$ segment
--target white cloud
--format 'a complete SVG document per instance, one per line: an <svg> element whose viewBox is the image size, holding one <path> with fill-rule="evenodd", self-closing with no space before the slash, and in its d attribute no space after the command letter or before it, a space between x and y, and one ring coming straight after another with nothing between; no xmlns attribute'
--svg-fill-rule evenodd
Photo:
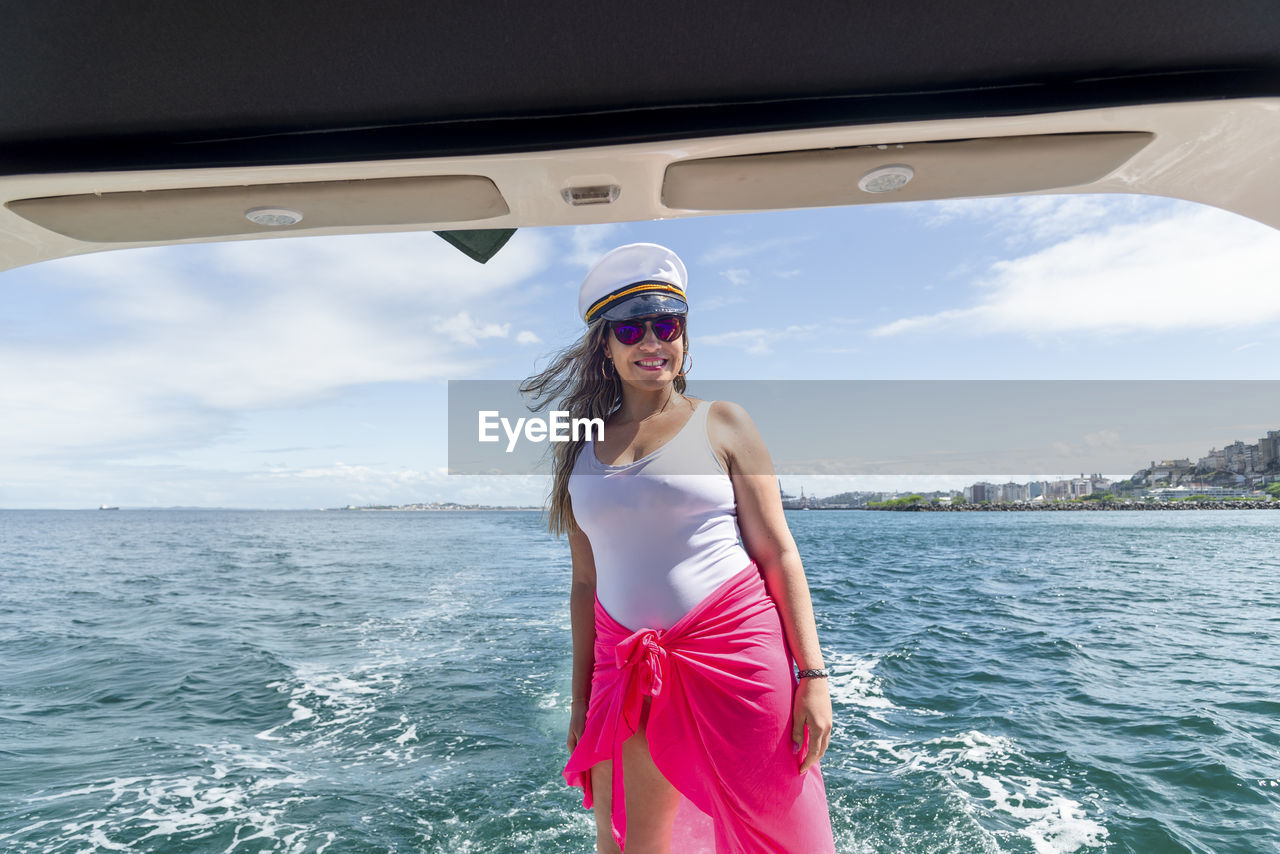
<svg viewBox="0 0 1280 854"><path fill-rule="evenodd" d="M541 506L549 491L549 478L539 475L507 476L450 475L444 467L425 471L406 468L388 468L337 462L331 465L305 468L276 467L248 476L263 488L288 500L301 493L342 497L338 504L404 504L429 501L451 501L477 504Z"/></svg>
<svg viewBox="0 0 1280 854"><path fill-rule="evenodd" d="M716 334L698 335L697 340L699 345L720 346L743 349L749 355L768 355L774 352L774 345L784 341L810 336L817 327L813 325L793 325L782 329L772 329L756 328Z"/></svg>
<svg viewBox="0 0 1280 854"><path fill-rule="evenodd" d="M339 461L329 466L294 469L280 466L270 467L265 472L251 474L249 479L284 480L293 479L306 480L327 479L344 480L363 484L372 483L387 487L439 483L448 475L444 469L424 472L408 469L395 469L389 470L363 465L350 465Z"/></svg>
<svg viewBox="0 0 1280 854"><path fill-rule="evenodd" d="M515 339L517 343L525 345L539 344L542 340L538 335L531 331L527 330L522 330L517 334Z"/></svg>
<svg viewBox="0 0 1280 854"><path fill-rule="evenodd" d="M1154 197L1117 195L1042 195L1005 198L953 199L908 206L908 210L923 218L927 227L940 227L965 219L987 223L996 235L1002 236L1006 245L1014 246L1034 242L1061 240L1085 231L1095 230L1105 222L1130 221L1143 216L1158 215L1176 203Z"/></svg>
<svg viewBox="0 0 1280 854"><path fill-rule="evenodd" d="M701 260L705 263L714 263L746 257L766 252L779 250L799 244L813 239L815 235L797 235L771 238L749 242L735 243L725 243L714 247L702 256Z"/></svg>
<svg viewBox="0 0 1280 854"><path fill-rule="evenodd" d="M569 263L583 267L591 267L607 251L612 248L611 242L621 226L616 223L576 226L570 231L570 251L567 257Z"/></svg>
<svg viewBox="0 0 1280 854"><path fill-rule="evenodd" d="M511 326L488 318L474 320L466 307L505 292L549 266L553 244L545 234L520 232L487 266L476 264L430 233L288 239L125 251L64 259L22 271L59 294L58 311L85 315L92 321L70 346L56 334L0 340L0 398L7 402L0 424L0 460L99 449L125 454L129 449L196 446L234 429L239 413L318 400L355 385L466 375L476 366L460 349L486 338L507 338ZM33 318L33 326L56 324L59 317Z"/></svg>
<svg viewBox="0 0 1280 854"><path fill-rule="evenodd" d="M718 295L704 298L699 298L692 304L700 316L704 312L711 311L731 305L746 302L745 297L737 295Z"/></svg>
<svg viewBox="0 0 1280 854"><path fill-rule="evenodd" d="M549 478L539 475L513 476L450 476L444 468L416 468L343 463L298 467L269 466L255 470L235 466L218 468L169 464L103 463L78 459L28 461L6 466L0 484L0 507L40 507L85 508L104 503L126 507L183 505L273 508L311 508L374 504L404 504L422 501L451 501L482 504L540 506L549 492Z"/></svg>
<svg viewBox="0 0 1280 854"><path fill-rule="evenodd" d="M975 305L900 319L872 330L873 335L882 336L959 327L976 332L1008 332L1032 336L1041 333L1082 332L1173 332L1196 329L1224 329L1256 326L1280 321L1280 289L1275 288L1276 270L1280 269L1280 232L1250 220L1208 207L1181 207L1165 217L1112 225L1082 233L1025 256L995 263L980 285L982 292Z"/></svg>
<svg viewBox="0 0 1280 854"><path fill-rule="evenodd" d="M1101 448L1115 446L1119 443L1120 437L1117 432L1110 430L1101 430L1086 434L1083 438L1084 444L1090 448Z"/></svg>
<svg viewBox="0 0 1280 854"><path fill-rule="evenodd" d="M728 280L733 286L740 286L745 284L750 280L751 276L750 271L746 269L732 269L721 271L720 275Z"/></svg>
<svg viewBox="0 0 1280 854"><path fill-rule="evenodd" d="M349 299L419 297L430 294L436 306L464 305L479 296L501 291L547 268L554 251L550 236L541 231L519 231L495 258L481 266L433 234L423 232L388 234L290 238L130 250L81 256L41 264L41 271L111 291L110 305L131 317L141 301L127 299L135 294L149 296L171 288L171 283L200 280L214 286L210 294L220 301L240 295L273 291L282 287L299 288L333 299L345 296Z"/></svg>
<svg viewBox="0 0 1280 854"><path fill-rule="evenodd" d="M438 320L435 325L435 329L455 342L464 346L473 347L482 339L508 337L511 324L479 323L472 319L469 312L463 311L449 318Z"/></svg>

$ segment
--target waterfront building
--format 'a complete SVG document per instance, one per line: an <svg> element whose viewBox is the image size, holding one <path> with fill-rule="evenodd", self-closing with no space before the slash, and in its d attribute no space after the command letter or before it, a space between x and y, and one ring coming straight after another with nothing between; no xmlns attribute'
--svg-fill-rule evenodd
<svg viewBox="0 0 1280 854"><path fill-rule="evenodd" d="M1045 500L1054 501L1066 500L1071 497L1070 490L1070 481L1064 480L1058 480L1045 484L1044 496Z"/></svg>
<svg viewBox="0 0 1280 854"><path fill-rule="evenodd" d="M1006 502L1024 502L1030 500L1030 492L1028 484L1020 484L1013 482L1009 482L1000 486L1001 501Z"/></svg>
<svg viewBox="0 0 1280 854"><path fill-rule="evenodd" d="M1280 468L1280 430L1272 430L1259 440L1257 447L1257 469L1264 470L1275 468Z"/></svg>
<svg viewBox="0 0 1280 854"><path fill-rule="evenodd" d="M1194 467L1189 459L1179 459L1165 460L1158 463L1152 460L1147 479L1147 484L1151 486L1164 485L1173 486L1190 474Z"/></svg>
<svg viewBox="0 0 1280 854"><path fill-rule="evenodd" d="M1208 499L1258 497L1259 493L1242 487L1225 487L1192 483L1169 488L1151 490L1149 495L1160 500L1169 500L1193 496L1203 496Z"/></svg>
<svg viewBox="0 0 1280 854"><path fill-rule="evenodd" d="M996 502L1000 500L999 493L999 488L994 484L983 482L979 482L965 488L964 495L966 501L972 503L980 503L984 501L991 502Z"/></svg>
<svg viewBox="0 0 1280 854"><path fill-rule="evenodd" d="M1241 441L1237 440L1223 449L1226 460L1225 470L1240 474L1249 474L1256 470L1258 458L1258 445L1248 445Z"/></svg>
<svg viewBox="0 0 1280 854"><path fill-rule="evenodd" d="M1197 463L1197 469L1204 471L1220 471L1226 469L1226 458L1224 452L1216 449L1211 449L1208 455L1199 459Z"/></svg>

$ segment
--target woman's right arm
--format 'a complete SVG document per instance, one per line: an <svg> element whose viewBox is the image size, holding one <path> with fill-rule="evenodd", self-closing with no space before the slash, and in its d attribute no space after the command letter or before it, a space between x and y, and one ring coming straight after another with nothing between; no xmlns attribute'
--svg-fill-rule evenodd
<svg viewBox="0 0 1280 854"><path fill-rule="evenodd" d="M583 734L593 675L595 631L594 610L596 587L596 573L591 546L585 534L575 526L568 536L572 560L572 582L570 600L573 652L572 679L572 708L567 741L568 749L572 751Z"/></svg>

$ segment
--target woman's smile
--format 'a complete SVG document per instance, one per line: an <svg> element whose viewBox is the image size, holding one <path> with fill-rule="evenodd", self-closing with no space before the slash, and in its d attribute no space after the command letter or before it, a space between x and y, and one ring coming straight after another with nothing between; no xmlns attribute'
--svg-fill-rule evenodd
<svg viewBox="0 0 1280 854"><path fill-rule="evenodd" d="M674 373L679 369L681 344L679 341L672 343L656 341L650 335L647 341L634 347L641 351L628 354L621 352L615 352L615 364L620 366L631 365L622 371L622 379L647 383L654 382L670 382ZM624 345L614 344L620 350L626 349Z"/></svg>

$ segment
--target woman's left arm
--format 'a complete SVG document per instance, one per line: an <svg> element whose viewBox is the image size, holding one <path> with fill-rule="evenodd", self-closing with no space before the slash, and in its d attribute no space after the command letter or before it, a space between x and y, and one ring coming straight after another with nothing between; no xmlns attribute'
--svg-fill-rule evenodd
<svg viewBox="0 0 1280 854"><path fill-rule="evenodd" d="M709 413L709 430L712 443L730 477L734 490L739 525L745 548L762 571L769 593L776 603L792 654L800 670L824 668L809 589L798 551L787 525L776 476L768 451L757 429L742 406L717 400ZM809 747L799 766L801 774L817 763L828 747L832 728L832 712L827 680L818 678L801 679L794 699L792 740L799 751L806 726L809 731Z"/></svg>

